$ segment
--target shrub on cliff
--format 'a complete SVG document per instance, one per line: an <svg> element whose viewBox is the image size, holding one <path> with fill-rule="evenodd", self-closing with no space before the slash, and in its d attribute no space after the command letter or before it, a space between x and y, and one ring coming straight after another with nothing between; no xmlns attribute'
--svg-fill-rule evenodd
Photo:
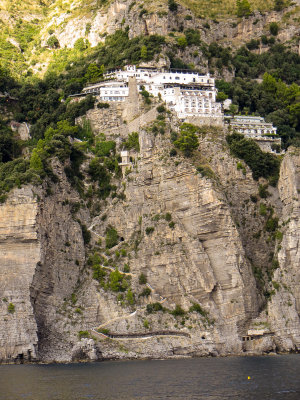
<svg viewBox="0 0 300 400"><path fill-rule="evenodd" d="M178 9L178 4L173 0L168 0L168 7L171 12L176 12Z"/></svg>
<svg viewBox="0 0 300 400"><path fill-rule="evenodd" d="M103 166L100 158L96 157L90 162L88 172L91 177L92 181L97 182L98 184L98 190L97 192L99 197L103 199L107 198L112 188L110 184L111 177L109 173L104 165Z"/></svg>
<svg viewBox="0 0 300 400"><path fill-rule="evenodd" d="M235 133L227 136L226 140L233 155L245 161L247 165L251 168L253 177L256 181L261 177L268 179L273 178L272 182L276 184L279 176L280 161L276 156L269 153L263 152L254 140L246 138L240 134Z"/></svg>
<svg viewBox="0 0 300 400"><path fill-rule="evenodd" d="M10 314L13 314L15 311L15 305L13 303L9 303L7 309Z"/></svg>
<svg viewBox="0 0 300 400"><path fill-rule="evenodd" d="M139 143L139 134L136 132L132 132L134 133L129 134L128 139L125 141L124 146L125 149L130 150L132 149L136 151L137 152L139 152L140 148Z"/></svg>
<svg viewBox="0 0 300 400"><path fill-rule="evenodd" d="M124 292L128 289L129 285L127 278L127 276L125 276L116 269L116 270L111 272L109 277L109 281L108 286L109 284L109 289L115 292Z"/></svg>
<svg viewBox="0 0 300 400"><path fill-rule="evenodd" d="M106 248L109 249L117 245L119 241L119 236L117 231L114 227L110 226L106 229L106 235L105 240L106 244Z"/></svg>
<svg viewBox="0 0 300 400"><path fill-rule="evenodd" d="M197 149L199 145L198 138L196 134L199 128L193 125L188 123L184 123L180 128L180 134L178 138L174 143L176 147L183 151L184 155L188 157L190 157L195 149Z"/></svg>
<svg viewBox="0 0 300 400"><path fill-rule="evenodd" d="M236 1L237 11L237 16L240 17L249 17L251 14L251 8L250 4L248 0L238 0Z"/></svg>
<svg viewBox="0 0 300 400"><path fill-rule="evenodd" d="M60 44L56 36L53 35L52 37L51 35L47 41L47 45L52 49L55 49L60 48Z"/></svg>
<svg viewBox="0 0 300 400"><path fill-rule="evenodd" d="M108 157L112 154L115 154L116 144L116 142L114 141L97 141L95 149L95 153L100 157Z"/></svg>

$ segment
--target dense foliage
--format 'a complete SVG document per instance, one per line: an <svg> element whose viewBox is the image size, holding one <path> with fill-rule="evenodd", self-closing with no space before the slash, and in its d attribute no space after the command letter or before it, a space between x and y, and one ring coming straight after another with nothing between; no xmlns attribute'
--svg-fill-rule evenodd
<svg viewBox="0 0 300 400"><path fill-rule="evenodd" d="M245 161L247 165L251 168L253 177L256 181L261 177L268 179L272 185L276 185L279 175L280 162L278 157L272 154L263 152L260 148L256 142L251 139L246 138L240 134L235 133L226 137L227 142L233 155Z"/></svg>
<svg viewBox="0 0 300 400"><path fill-rule="evenodd" d="M199 129L199 127L193 125L188 123L185 123L181 125L180 130L180 134L178 138L174 142L175 146L182 151L183 151L184 155L188 157L192 155L193 151L197 149L199 144L198 138L196 134Z"/></svg>

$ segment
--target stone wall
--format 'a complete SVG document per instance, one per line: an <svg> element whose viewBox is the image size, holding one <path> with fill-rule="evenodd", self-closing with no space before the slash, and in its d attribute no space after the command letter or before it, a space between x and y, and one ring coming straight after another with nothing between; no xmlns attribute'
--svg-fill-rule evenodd
<svg viewBox="0 0 300 400"><path fill-rule="evenodd" d="M272 145L279 145L281 148L281 139L268 139L264 138L258 139L260 138L256 138L254 139L261 149L262 151L267 152L271 152L276 154L276 152L272 150Z"/></svg>
<svg viewBox="0 0 300 400"><path fill-rule="evenodd" d="M209 117L202 116L200 117L187 117L185 120L185 122L200 126L202 125L215 126L223 127L224 125L224 118L223 116Z"/></svg>

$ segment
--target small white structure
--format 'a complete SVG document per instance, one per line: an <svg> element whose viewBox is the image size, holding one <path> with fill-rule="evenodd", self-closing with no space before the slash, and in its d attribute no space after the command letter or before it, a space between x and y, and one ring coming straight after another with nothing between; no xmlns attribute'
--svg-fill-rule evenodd
<svg viewBox="0 0 300 400"><path fill-rule="evenodd" d="M266 135L277 135L277 128L270 123L265 122L264 118L260 117L244 116L235 116L230 122L230 126L239 133L240 133L250 138L260 138Z"/></svg>
<svg viewBox="0 0 300 400"><path fill-rule="evenodd" d="M118 165L122 168L122 172L123 176L124 177L126 173L126 169L129 169L131 166L130 160L130 156L128 151L121 151L121 156L122 162Z"/></svg>

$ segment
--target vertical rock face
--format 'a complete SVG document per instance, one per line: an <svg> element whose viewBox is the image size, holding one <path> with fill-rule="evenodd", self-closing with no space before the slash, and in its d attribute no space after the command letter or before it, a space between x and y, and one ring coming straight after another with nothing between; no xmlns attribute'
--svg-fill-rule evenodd
<svg viewBox="0 0 300 400"><path fill-rule="evenodd" d="M38 203L30 186L12 191L5 204L0 204L0 356L0 360L31 359L36 359L37 335L37 326L30 298L30 288L37 264L40 259L40 244L37 236L36 221L38 210Z"/></svg>
<svg viewBox="0 0 300 400"><path fill-rule="evenodd" d="M197 160L169 157L170 143L167 137L140 131L140 152L131 172L122 181L123 197L115 198L102 207L100 215L91 218L87 209L77 193L70 185L60 164L53 161L52 166L58 179L47 189L46 184L39 188L26 187L14 190L0 207L0 313L0 360L13 362L18 358L48 361L67 361L82 359L141 357L172 357L180 355L241 354L243 350L258 354L277 348L285 351L296 350L300 345L299 226L299 179L300 159L296 149L289 150L282 163L279 185L270 198L281 221L282 241L277 249L279 266L272 278L273 292L265 310L260 312L265 304L257 288L249 259L259 265L267 262L270 248L254 240L253 235L262 223L255 215L258 205L249 201L250 195L257 193L258 184L254 182L248 169L240 170L224 145L224 135L204 135L201 139ZM94 279L92 269L87 265L81 223L90 228L92 239L89 250L103 252L98 242L99 238L104 239L108 225L116 228L121 242L104 254L112 260L105 269L107 277L115 262L122 271L125 261L130 264L131 287L136 296L136 303L132 306L118 299L118 294L101 285ZM146 304L161 302L166 309L173 310L179 304L186 312L194 302L201 306L202 313L190 312L178 317L167 312L147 313ZM128 336L122 342L101 340L93 328L102 325L112 333ZM214 180L203 176L194 167L204 162L204 156L216 174ZM139 296L144 288L139 281L141 274L145 275L151 292L148 298ZM241 338L250 332L260 338L244 346ZM77 334L81 331L94 332L81 340ZM177 334L160 336L154 333L167 330ZM120 248L126 249L126 258L120 257ZM145 339L138 335L152 334Z"/></svg>
<svg viewBox="0 0 300 400"><path fill-rule="evenodd" d="M272 327L275 333L275 339L278 348L283 351L295 350L300 348L300 248L299 244L300 238L300 206L299 202L300 184L300 154L299 149L290 148L282 163L279 184L279 191L283 206L282 221L281 221L283 236L280 249L278 253L279 268L274 272L274 280L278 285L275 284L275 292L269 304L268 310Z"/></svg>
<svg viewBox="0 0 300 400"><path fill-rule="evenodd" d="M58 313L62 310L64 302L70 300L76 302L73 294L78 283L81 271L85 261L85 252L81 227L71 210L74 204L80 204L78 193L71 188L68 182L60 164L53 163L52 166L58 178L58 183L53 185L51 194L41 197L37 219L37 226L38 236L41 247L40 261L37 266L32 282L30 293L38 329L38 354L40 358L60 361L67 360L66 351L70 345L66 325L71 322ZM89 215L84 215L87 222Z"/></svg>
<svg viewBox="0 0 300 400"><path fill-rule="evenodd" d="M210 336L218 353L225 354L241 352L241 337L245 331L248 320L257 315L259 307L258 294L250 265L246 258L240 237L224 195L211 180L202 177L190 163L184 162L177 166L172 160L162 161L165 143L156 138L154 144L149 135L141 133L140 138L141 160L138 164L138 172L130 173L125 192L127 201L117 203L107 214L107 223L117 227L119 235L129 244L138 240L138 247L130 262L133 277L142 273L146 275L150 285L160 297L165 299L165 305L172 309L179 303L186 311L193 302L200 303L209 313L211 319L215 321L214 327L208 328L206 334ZM194 340L194 351L200 333L199 328L191 331ZM105 235L105 224L95 226L99 235ZM174 226L170 226L164 219L167 212L171 215ZM151 228L151 233L147 235L147 228Z"/></svg>

